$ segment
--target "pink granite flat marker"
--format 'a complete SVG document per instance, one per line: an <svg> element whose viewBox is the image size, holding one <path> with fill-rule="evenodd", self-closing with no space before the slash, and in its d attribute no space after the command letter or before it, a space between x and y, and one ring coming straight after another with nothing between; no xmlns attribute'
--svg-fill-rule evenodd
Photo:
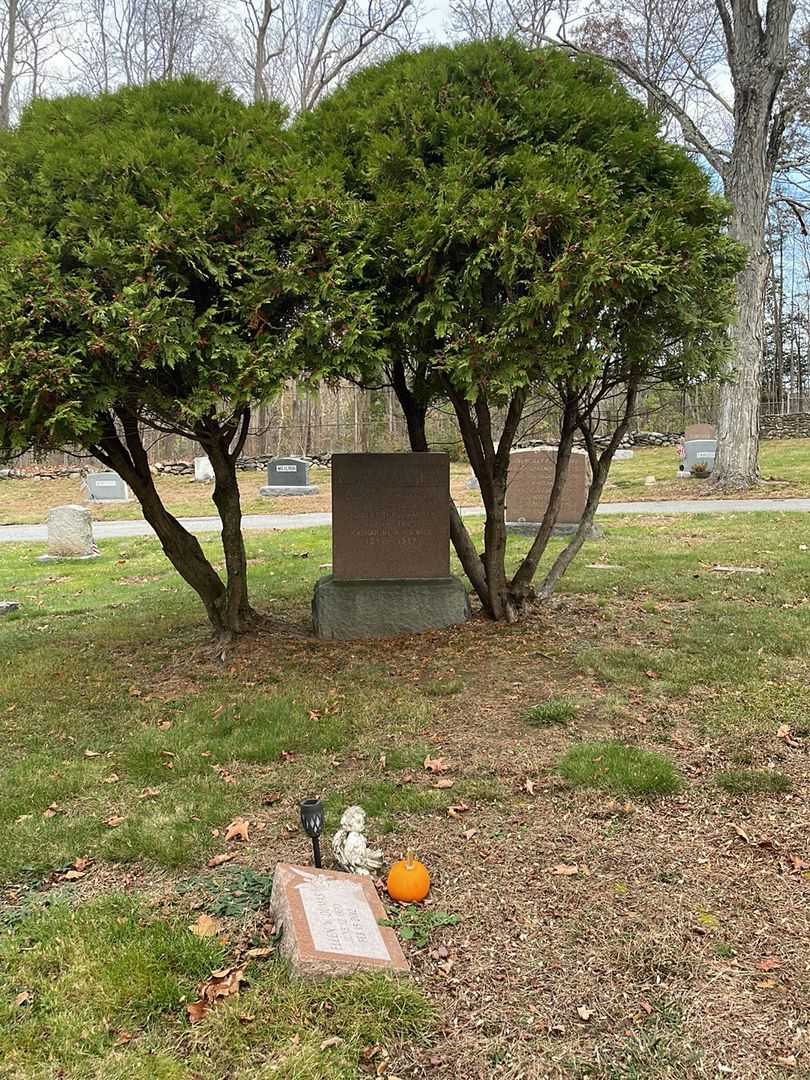
<svg viewBox="0 0 810 1080"><path fill-rule="evenodd" d="M288 961L293 975L305 977L328 977L348 975L361 971L409 972L409 966L393 929L378 924L386 915L370 877L288 864L278 864L274 873L271 906L277 926L282 929L281 952Z"/></svg>

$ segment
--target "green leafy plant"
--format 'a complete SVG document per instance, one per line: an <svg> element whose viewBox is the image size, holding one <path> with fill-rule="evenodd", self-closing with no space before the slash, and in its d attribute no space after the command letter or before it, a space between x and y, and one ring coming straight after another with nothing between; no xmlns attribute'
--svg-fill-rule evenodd
<svg viewBox="0 0 810 1080"><path fill-rule="evenodd" d="M381 921L381 925L394 928L402 940L412 942L416 948L423 948L427 946L432 935L437 929L458 924L460 920L458 915L414 906L410 906L398 911L387 919Z"/></svg>

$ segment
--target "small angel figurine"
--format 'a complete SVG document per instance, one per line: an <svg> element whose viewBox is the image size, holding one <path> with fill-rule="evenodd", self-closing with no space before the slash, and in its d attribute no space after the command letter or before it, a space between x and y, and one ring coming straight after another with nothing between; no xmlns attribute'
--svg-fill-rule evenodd
<svg viewBox="0 0 810 1080"><path fill-rule="evenodd" d="M366 814L361 806L356 805L348 808L342 815L339 828L332 840L333 851L339 865L346 871L368 876L380 870L383 864L383 854L381 850L369 849L364 832L366 825Z"/></svg>

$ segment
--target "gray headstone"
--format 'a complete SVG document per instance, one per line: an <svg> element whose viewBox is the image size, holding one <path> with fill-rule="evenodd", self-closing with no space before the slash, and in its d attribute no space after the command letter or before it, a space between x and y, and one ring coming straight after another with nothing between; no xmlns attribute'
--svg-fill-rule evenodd
<svg viewBox="0 0 810 1080"><path fill-rule="evenodd" d="M302 459L290 458L276 458L269 463L267 469L267 486L308 486L308 463Z"/></svg>
<svg viewBox="0 0 810 1080"><path fill-rule="evenodd" d="M48 515L48 554L41 559L84 558L92 558L97 556L98 552L93 538L91 513L87 508L77 505L67 505L49 509Z"/></svg>
<svg viewBox="0 0 810 1080"><path fill-rule="evenodd" d="M274 459L267 465L267 485L260 489L260 494L264 496L303 495L315 495L318 491L318 487L309 484L308 475L308 463L301 459L287 457Z"/></svg>
<svg viewBox="0 0 810 1080"><path fill-rule="evenodd" d="M626 460L630 460L634 458L634 451L631 449L617 449L614 454L614 460L619 461Z"/></svg>
<svg viewBox="0 0 810 1080"><path fill-rule="evenodd" d="M90 500L100 502L110 502L129 501L129 493L127 485L120 476L113 472L106 472L102 473L91 473L86 476L85 482Z"/></svg>
<svg viewBox="0 0 810 1080"><path fill-rule="evenodd" d="M193 458L194 470L194 478L195 482L210 482L214 480L214 471L209 458L205 456Z"/></svg>
<svg viewBox="0 0 810 1080"><path fill-rule="evenodd" d="M692 469L699 464L704 464L711 473L714 468L717 444L715 439L700 439L698 440L691 440L684 443L684 468L687 473L691 474Z"/></svg>

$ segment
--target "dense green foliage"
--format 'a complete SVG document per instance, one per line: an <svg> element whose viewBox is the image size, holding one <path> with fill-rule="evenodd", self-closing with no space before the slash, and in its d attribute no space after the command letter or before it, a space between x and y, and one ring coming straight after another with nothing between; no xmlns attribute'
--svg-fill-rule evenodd
<svg viewBox="0 0 810 1080"><path fill-rule="evenodd" d="M655 119L623 91L606 67L550 49L532 53L514 42L494 42L406 54L355 76L299 125L312 154L326 155L364 206L363 281L376 291L380 325L391 350L437 364L471 397L508 398L515 388L573 372L581 381L598 375L612 358L674 376L713 369L722 351L737 252L725 235L726 205L711 193L707 176L683 151L658 137Z"/></svg>
<svg viewBox="0 0 810 1080"><path fill-rule="evenodd" d="M331 222L345 219L313 172L293 160L280 109L271 105L249 107L207 83L186 79L89 98L80 96L33 103L24 114L18 129L0 138L0 243L5 254L0 279L0 451L96 442L104 426L100 418L123 402L169 426L193 427L198 418L219 412L226 416L249 402L269 396L284 377L314 359L330 328L320 305L326 293L337 297Z"/></svg>

